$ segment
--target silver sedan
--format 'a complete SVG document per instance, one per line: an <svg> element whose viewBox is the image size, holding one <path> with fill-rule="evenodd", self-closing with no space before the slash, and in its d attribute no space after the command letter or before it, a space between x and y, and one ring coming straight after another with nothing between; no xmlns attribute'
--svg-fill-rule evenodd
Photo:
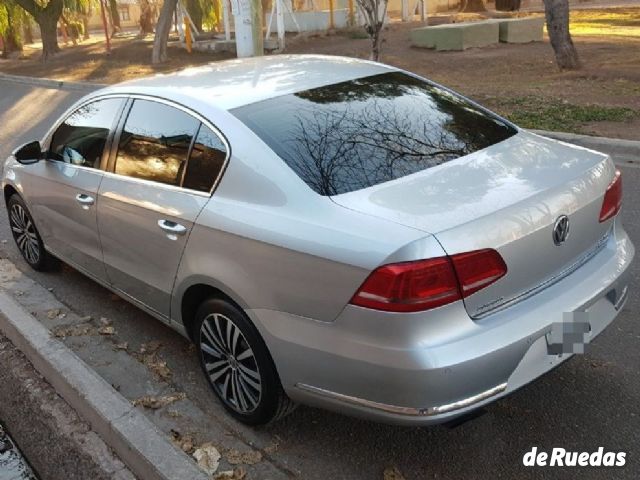
<svg viewBox="0 0 640 480"><path fill-rule="evenodd" d="M466 414L525 385L584 349L617 315L628 296L628 272L635 250L619 220L622 194L621 176L608 156L531 134L454 92L408 72L377 63L339 57L275 56L225 62L108 87L83 98L59 119L44 138L17 148L4 167L3 188L14 238L25 259L34 269L47 269L61 259L195 341L204 374L225 408L239 420L256 425L282 417L298 402L386 422L418 425L445 422Z"/></svg>

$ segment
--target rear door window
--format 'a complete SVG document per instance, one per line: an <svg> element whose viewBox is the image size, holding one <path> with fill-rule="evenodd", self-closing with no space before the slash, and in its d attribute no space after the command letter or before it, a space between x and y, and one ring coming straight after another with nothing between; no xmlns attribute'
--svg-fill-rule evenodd
<svg viewBox="0 0 640 480"><path fill-rule="evenodd" d="M193 139L197 133L200 123L197 119L183 111L165 104L148 100L136 99L130 110L120 137L115 167L115 173L122 175L180 187L185 172L188 156Z"/></svg>
<svg viewBox="0 0 640 480"><path fill-rule="evenodd" d="M390 72L325 86L246 105L232 110L233 114L242 121L288 164L307 185L321 195L336 195L361 189L409 175L450 161L500 142L517 133L515 128L498 117L447 90L402 72Z"/></svg>

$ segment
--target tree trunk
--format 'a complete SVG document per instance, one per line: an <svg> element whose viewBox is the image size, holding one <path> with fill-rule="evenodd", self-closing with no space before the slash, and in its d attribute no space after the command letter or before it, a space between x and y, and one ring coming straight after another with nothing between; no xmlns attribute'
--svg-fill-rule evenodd
<svg viewBox="0 0 640 480"><path fill-rule="evenodd" d="M3 40L3 50L2 57L6 58L13 55L11 54L19 54L16 52L22 52L23 49L20 32L21 24L17 16L18 11L14 5L4 5L1 7L5 9L7 18L7 27L4 34Z"/></svg>
<svg viewBox="0 0 640 480"><path fill-rule="evenodd" d="M45 8L33 0L15 0L17 4L26 10L33 17L40 28L43 47L41 60L45 62L52 56L60 51L57 39L57 23L62 14L63 6L63 0L50 0Z"/></svg>
<svg viewBox="0 0 640 480"><path fill-rule="evenodd" d="M569 28L569 7L568 0L544 0L547 28L551 44L554 50L557 64L561 70L571 70L580 68L581 66L577 51L572 41Z"/></svg>
<svg viewBox="0 0 640 480"><path fill-rule="evenodd" d="M152 63L156 64L164 62L168 59L167 54L167 44L171 26L174 11L176 8L177 0L165 0L160 11L156 28L152 54Z"/></svg>
<svg viewBox="0 0 640 480"><path fill-rule="evenodd" d="M382 28L380 28L376 31L372 33L374 34L371 36L372 46L371 52L370 59L374 61L378 61L380 56L380 52L382 40Z"/></svg>
<svg viewBox="0 0 640 480"><path fill-rule="evenodd" d="M23 35L24 43L30 44L34 42L33 35L32 25L30 17L25 16L23 22Z"/></svg>
<svg viewBox="0 0 640 480"><path fill-rule="evenodd" d="M466 13L481 12L485 12L486 10L483 0L462 0L459 11Z"/></svg>
<svg viewBox="0 0 640 480"><path fill-rule="evenodd" d="M49 14L42 13L39 23L41 34L43 47L42 56L42 60L45 62L61 50L58 44L57 33L57 26L59 15L54 15L49 12Z"/></svg>
<svg viewBox="0 0 640 480"><path fill-rule="evenodd" d="M202 33L203 13L202 7L199 0L186 0L185 5L186 8L198 32Z"/></svg>
<svg viewBox="0 0 640 480"><path fill-rule="evenodd" d="M112 24L112 37L117 33L121 31L121 25L118 7L117 0L109 0L109 6L110 16Z"/></svg>
<svg viewBox="0 0 640 480"><path fill-rule="evenodd" d="M82 15L81 22L82 20L84 32L83 37L84 40L90 39L89 26L89 22L90 14L85 14L87 15Z"/></svg>
<svg viewBox="0 0 640 480"><path fill-rule="evenodd" d="M154 12L149 2L145 0L140 1L141 12L139 21L140 27L140 35L144 36L148 34L153 33L153 18ZM177 0L175 3L177 4Z"/></svg>
<svg viewBox="0 0 640 480"><path fill-rule="evenodd" d="M521 0L495 0L495 9L498 11L516 11L520 10L521 4Z"/></svg>

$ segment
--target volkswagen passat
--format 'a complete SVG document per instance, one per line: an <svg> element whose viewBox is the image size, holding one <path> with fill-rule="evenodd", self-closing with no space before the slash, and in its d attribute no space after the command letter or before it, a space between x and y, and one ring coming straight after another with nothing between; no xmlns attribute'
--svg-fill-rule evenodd
<svg viewBox="0 0 640 480"><path fill-rule="evenodd" d="M627 296L628 268L635 251L618 218L622 194L620 174L606 155L533 135L447 89L407 72L380 64L346 58L313 56L277 56L225 62L110 87L87 95L58 120L43 139L18 148L5 164L3 186L12 232L23 257L34 269L46 269L55 258L66 262L187 336L196 344L202 368L215 394L232 415L249 424L265 423L289 412L296 401L392 423L425 424L448 421L516 390L571 357L571 352L598 335L616 317Z"/></svg>

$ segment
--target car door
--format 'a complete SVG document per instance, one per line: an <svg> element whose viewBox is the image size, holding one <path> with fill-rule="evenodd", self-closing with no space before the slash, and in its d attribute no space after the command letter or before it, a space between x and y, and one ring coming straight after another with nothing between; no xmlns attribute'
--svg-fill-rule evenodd
<svg viewBox="0 0 640 480"><path fill-rule="evenodd" d="M170 317L170 299L178 266L190 232L198 215L209 199L212 187L222 169L228 149L219 136L191 112L178 106L146 98L134 98L117 138L118 149L114 154L99 190L98 223L107 274L112 287L126 294L161 316Z"/></svg>
<svg viewBox="0 0 640 480"><path fill-rule="evenodd" d="M101 280L106 279L100 243L97 231L96 205L98 189L103 177L102 165L106 164L105 149L111 138L125 99L112 97L90 101L78 107L60 123L51 136L49 141L45 140L46 160L28 166L29 199L38 228L45 244L54 254L75 267Z"/></svg>

